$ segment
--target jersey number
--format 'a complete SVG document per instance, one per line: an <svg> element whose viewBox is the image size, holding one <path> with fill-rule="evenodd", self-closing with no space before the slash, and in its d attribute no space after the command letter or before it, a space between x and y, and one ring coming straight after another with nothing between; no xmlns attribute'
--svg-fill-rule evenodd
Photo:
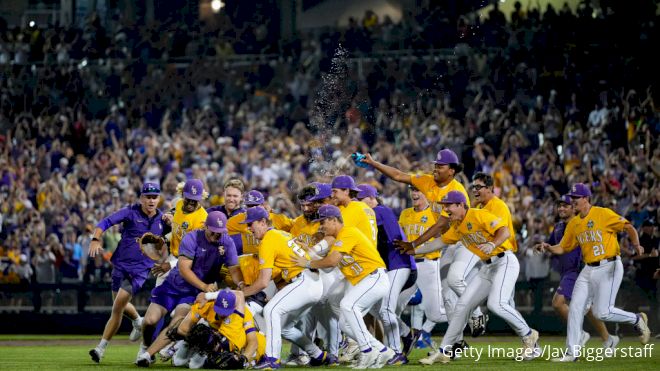
<svg viewBox="0 0 660 371"><path fill-rule="evenodd" d="M602 244L598 244L593 246L593 253L594 257L596 257L605 253L604 247Z"/></svg>
<svg viewBox="0 0 660 371"><path fill-rule="evenodd" d="M372 239L373 241L377 241L377 235L378 231L376 223L376 221L372 219L369 219L370 227L371 225L372 235Z"/></svg>
<svg viewBox="0 0 660 371"><path fill-rule="evenodd" d="M359 263L355 261L353 257L349 255L344 255L344 256L341 262L341 266L348 266L356 277L357 276L364 270Z"/></svg>

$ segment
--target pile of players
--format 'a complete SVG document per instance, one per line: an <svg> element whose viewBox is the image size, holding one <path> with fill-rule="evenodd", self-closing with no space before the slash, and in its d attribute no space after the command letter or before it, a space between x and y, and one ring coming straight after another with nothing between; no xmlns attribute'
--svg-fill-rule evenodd
<svg viewBox="0 0 660 371"><path fill-rule="evenodd" d="M201 206L207 195L201 181L193 178L180 185L180 197L166 214L159 211L160 191L158 184L144 183L139 203L117 211L97 224L90 247L90 257L102 252L100 237L111 225L123 224L122 238L112 258L113 309L100 343L89 352L93 361L100 362L124 315L133 321L131 340L143 339L135 363L144 368L155 362L155 353L179 366L227 369L234 368L276 369L285 364L318 366L348 363L357 370L409 363L407 356L418 338L429 337L436 323L449 322L442 342L418 362L426 365L451 362L467 345L462 336L467 325L474 337L484 334L488 317L479 309L484 300L489 311L505 320L522 341L522 357L529 361L540 356L539 336L515 308L513 297L519 269L516 238L508 205L494 194L493 177L484 173L473 174L471 188L475 205L471 205L466 188L453 177L463 169L455 153L445 148L437 153L433 173L412 175L374 160L369 154L358 157L359 165L372 167L393 180L408 184L413 205L398 216L381 202L377 189L368 184L357 185L351 176L336 176L330 184L313 182L296 193L303 214L294 219L272 212L259 191L246 192L242 183L234 178L224 185L224 206L205 209ZM637 233L630 223L610 210L590 205L590 188L579 183L557 202L560 221L547 242L537 245L538 252L555 254L563 278L554 300L561 316L568 321L567 353L556 361L576 361L590 336L581 327L586 312L603 338L603 347L612 352L620 339L607 333L602 321L634 324L644 345L650 340L646 315L627 312L613 306L623 273L617 234L625 230L633 247L643 252ZM155 262L144 254L136 241L147 232L160 236L169 244L169 255ZM419 329L413 329L401 320L401 313L418 289L426 321ZM141 318L129 299L139 291L150 273L158 277L146 314ZM282 339L292 342L291 355L282 362ZM169 324L162 325L169 313Z"/></svg>

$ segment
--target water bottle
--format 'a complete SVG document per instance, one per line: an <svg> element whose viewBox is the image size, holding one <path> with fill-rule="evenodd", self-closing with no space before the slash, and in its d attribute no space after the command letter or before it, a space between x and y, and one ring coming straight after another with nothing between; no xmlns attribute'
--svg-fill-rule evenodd
<svg viewBox="0 0 660 371"><path fill-rule="evenodd" d="M370 168L370 166L362 161L367 157L365 155L359 152L354 152L356 153L351 154L351 157L354 162L356 166L364 168Z"/></svg>

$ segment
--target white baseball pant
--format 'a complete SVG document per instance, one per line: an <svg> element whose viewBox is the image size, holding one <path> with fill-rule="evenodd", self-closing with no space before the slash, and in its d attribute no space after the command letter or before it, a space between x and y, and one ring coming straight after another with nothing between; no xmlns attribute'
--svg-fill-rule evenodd
<svg viewBox="0 0 660 371"><path fill-rule="evenodd" d="M409 277L411 272L410 268L399 268L387 272L388 279L390 284L387 293L380 306L379 315L383 323L386 344L397 353L401 353L402 349L399 328L399 313L397 306L400 294Z"/></svg>
<svg viewBox="0 0 660 371"><path fill-rule="evenodd" d="M374 305L379 305L386 296L390 285L386 270L381 268L366 276L359 282L355 286L348 284L343 298L339 304L339 308L341 313L340 322L343 331L350 337L357 342L362 351L368 351L371 347L376 351L382 350L385 346L370 333L364 321L363 317Z"/></svg>
<svg viewBox="0 0 660 371"><path fill-rule="evenodd" d="M442 290L442 295L444 302L445 310L447 317L450 323L455 310L455 307L458 299L465 292L467 285L467 279L471 271L480 260L475 254L471 252L460 243L443 248L442 256L440 260L440 267ZM472 314L472 317L477 317L483 314L477 304Z"/></svg>
<svg viewBox="0 0 660 371"><path fill-rule="evenodd" d="M568 354L576 356L573 352L580 349L580 340L582 333L584 315L591 309L595 317L603 321L632 324L636 324L637 318L635 313L625 311L615 307L615 301L623 276L623 266L618 256L614 262L602 261L600 266L585 266L579 274L574 287L569 309L567 332L567 338Z"/></svg>
<svg viewBox="0 0 660 371"><path fill-rule="evenodd" d="M310 356L317 356L321 352L314 344L311 339L307 338L300 330L294 327L299 315L315 304L321 297L323 290L322 283L318 274L305 269L300 275L295 278L278 292L273 297L264 308L263 313L265 324L266 346L266 355L276 359L280 358L282 343L282 335L285 334L287 339L309 352L315 353Z"/></svg>
<svg viewBox="0 0 660 371"><path fill-rule="evenodd" d="M531 330L521 314L514 308L509 305L512 293L515 289L515 284L519 274L519 262L515 255L509 250L501 257L491 257L492 263L483 265L478 274L458 300L455 307L455 311L450 321L449 326L441 344L441 348L459 342L463 336L463 331L474 308L487 298L487 305L489 310L504 319L520 337L527 335Z"/></svg>

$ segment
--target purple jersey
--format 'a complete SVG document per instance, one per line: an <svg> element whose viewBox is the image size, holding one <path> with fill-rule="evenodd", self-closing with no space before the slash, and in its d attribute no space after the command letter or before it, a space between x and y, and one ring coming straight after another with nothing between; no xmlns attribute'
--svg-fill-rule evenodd
<svg viewBox="0 0 660 371"><path fill-rule="evenodd" d="M560 255L552 255L551 262L552 268L563 276L567 273L580 271L582 259L581 249L577 248L570 252ZM559 221L555 226L548 240L549 245L555 245L560 242L564 234L567 223L563 221Z"/></svg>
<svg viewBox="0 0 660 371"><path fill-rule="evenodd" d="M405 240L405 236L392 209L383 205L379 205L374 208L378 229L377 247L380 254L387 266L388 270L393 270L403 268L417 269L413 256L405 254L401 254L395 247L393 243L394 240Z"/></svg>
<svg viewBox="0 0 660 371"><path fill-rule="evenodd" d="M100 221L97 225L103 232L114 225L121 224L122 228L121 234L121 238L115 251L113 252L111 260L114 266L129 272L139 272L150 268L154 265L153 261L141 252L137 239L147 232L150 232L156 235L163 235L162 213L159 209L153 217L149 217L143 212L140 204L135 204L121 209Z"/></svg>
<svg viewBox="0 0 660 371"><path fill-rule="evenodd" d="M229 267L238 265L238 259L235 246L232 239L226 234L223 234L218 243L214 244L209 243L205 236L205 229L199 229L187 233L182 240L179 249L179 257L183 256L192 260L192 272L201 280L206 283L211 283L217 281L219 277L219 272L222 265ZM190 284L181 276L178 264L172 271L167 278L172 287L176 288L180 293L195 293L199 290Z"/></svg>

